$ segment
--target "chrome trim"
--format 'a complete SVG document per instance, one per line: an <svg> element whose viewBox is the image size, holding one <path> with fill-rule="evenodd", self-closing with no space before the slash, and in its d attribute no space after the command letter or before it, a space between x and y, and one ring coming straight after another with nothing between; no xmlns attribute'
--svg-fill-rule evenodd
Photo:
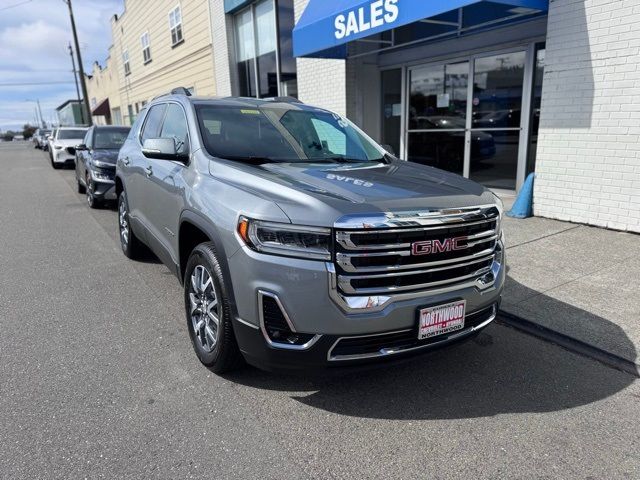
<svg viewBox="0 0 640 480"><path fill-rule="evenodd" d="M419 298L428 298L432 296L468 288L474 288L483 291L493 287L504 264L504 246L499 240L495 252L495 257L488 273L474 280L421 291L383 294L377 294L350 296L341 294L337 288L337 274L334 263L324 262L328 275L328 281L329 295L339 308L347 314L365 314L379 312L386 308L391 303Z"/></svg>
<svg viewBox="0 0 640 480"><path fill-rule="evenodd" d="M365 254L350 254L338 253L336 256L336 261L344 271L352 273L358 272L362 273L378 271L392 271L414 269L429 266L445 265L490 255L494 252L495 248L489 248L464 257L459 257L451 259L429 262L401 265L398 266L392 265L357 267L352 265L350 258L370 257L371 256L391 256L395 255L402 256L411 256L411 250L402 251L380 252Z"/></svg>
<svg viewBox="0 0 640 480"><path fill-rule="evenodd" d="M327 354L327 360L332 362L384 357L400 353L405 353L422 349L432 348L439 345L450 342L454 340L468 335L485 327L495 319L497 315L497 306L493 303L491 316L479 325L454 333L439 341L423 345L402 349L391 349L383 348L375 353L344 355L332 356L333 350L341 340L359 338L365 338L379 336L383 336L406 332L413 329L407 329L381 333L355 336L349 336L339 337L332 345Z"/></svg>
<svg viewBox="0 0 640 480"><path fill-rule="evenodd" d="M292 332L298 333L278 296L276 294L263 290L258 290L258 310L260 325L260 329L268 345L273 348L289 350L306 350L310 348L319 340L322 335L316 333L307 343L300 345L293 345L284 343L276 342L270 339L266 331L263 312L263 300L264 296L272 297L275 300Z"/></svg>
<svg viewBox="0 0 640 480"><path fill-rule="evenodd" d="M344 248L348 250L368 251L375 250L383 250L397 248L410 248L413 242L397 244L356 245L351 239L351 235L357 232L349 232L340 231L336 233L336 241ZM465 237L472 240L479 239L479 240L473 243L467 244L465 248L467 248L483 242L495 239L498 236L495 229L492 229ZM371 234L369 233L383 234L389 232L384 230L374 230L376 231L360 232L356 234L364 233ZM430 228L426 227L417 231L424 231L428 233L432 231ZM483 238L488 235L492 235L494 238L485 239ZM466 224L462 224L459 226L466 226ZM362 256L366 256L368 254L362 254ZM411 229L412 232L417 229Z"/></svg>
<svg viewBox="0 0 640 480"><path fill-rule="evenodd" d="M458 277L437 281L398 287L380 287L356 288L351 285L351 280L383 278L391 278L401 276L410 276L433 272L453 269L470 265L491 259L495 256L493 254L485 258L478 259L468 262L428 269L417 270L387 273L362 276L352 276L338 275L338 286L343 292L348 294L379 293L385 293L397 291L403 291L427 288L435 286L459 282L474 277L480 276L490 271L492 266L484 267L470 274Z"/></svg>
<svg viewBox="0 0 640 480"><path fill-rule="evenodd" d="M235 320L239 322L240 323L257 330L260 330L260 327L249 322L239 317L235 317Z"/></svg>
<svg viewBox="0 0 640 480"><path fill-rule="evenodd" d="M352 214L341 217L333 224L336 229L367 229L413 227L435 225L448 225L476 220L483 220L474 217L485 215L492 209L497 209L498 215L491 218L499 218L502 214L502 210L498 204L488 204L479 206L403 212L381 212L364 215L360 214Z"/></svg>

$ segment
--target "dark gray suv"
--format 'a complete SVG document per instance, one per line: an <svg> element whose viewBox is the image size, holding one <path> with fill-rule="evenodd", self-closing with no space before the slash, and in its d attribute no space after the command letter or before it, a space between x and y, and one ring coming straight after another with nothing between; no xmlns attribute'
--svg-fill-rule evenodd
<svg viewBox="0 0 640 480"><path fill-rule="evenodd" d="M490 190L457 175L396 159L343 116L290 99L196 98L179 88L171 94L154 99L139 116L119 153L116 172L120 236L123 252L133 259L144 243L174 272L183 284L186 320L193 347L202 363L220 373L248 363L270 370L300 370L352 366L404 357L468 339L495 319L505 278L505 257L501 226L502 204Z"/></svg>

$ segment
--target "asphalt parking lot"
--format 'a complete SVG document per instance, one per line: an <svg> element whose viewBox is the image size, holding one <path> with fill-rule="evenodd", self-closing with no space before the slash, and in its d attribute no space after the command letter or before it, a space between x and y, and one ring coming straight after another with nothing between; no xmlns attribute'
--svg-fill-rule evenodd
<svg viewBox="0 0 640 480"><path fill-rule="evenodd" d="M0 328L0 478L418 478L640 478L640 387L634 377L496 323L472 342L392 367L332 378L284 377L249 368L225 377L216 376L200 365L192 350L183 319L182 291L176 278L153 257L141 262L128 261L119 249L115 209L89 210L83 196L75 192L74 170L52 170L46 155L25 143L0 144Z"/></svg>

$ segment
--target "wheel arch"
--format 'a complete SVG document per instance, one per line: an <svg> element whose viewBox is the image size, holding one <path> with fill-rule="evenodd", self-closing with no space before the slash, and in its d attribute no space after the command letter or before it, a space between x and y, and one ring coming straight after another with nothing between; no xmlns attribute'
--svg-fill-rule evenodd
<svg viewBox="0 0 640 480"><path fill-rule="evenodd" d="M178 269L180 281L183 285L186 266L190 255L194 248L201 243L206 242L212 242L214 246L223 275L228 287L229 300L235 313L235 300L233 287L231 281L231 277L224 246L218 230L214 224L195 212L187 210L182 213L180 221L178 236L178 254L179 262Z"/></svg>

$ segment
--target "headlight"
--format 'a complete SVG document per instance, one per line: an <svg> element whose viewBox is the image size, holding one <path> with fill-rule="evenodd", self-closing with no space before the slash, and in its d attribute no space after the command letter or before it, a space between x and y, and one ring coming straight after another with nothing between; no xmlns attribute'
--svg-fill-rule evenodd
<svg viewBox="0 0 640 480"><path fill-rule="evenodd" d="M237 229L238 234L249 247L259 252L317 260L331 260L330 245L330 238L331 230L327 228L312 227L261 221L240 217Z"/></svg>
<svg viewBox="0 0 640 480"><path fill-rule="evenodd" d="M109 181L113 180L113 174L109 172L104 172L96 170L91 170L91 174L95 180Z"/></svg>
<svg viewBox="0 0 640 480"><path fill-rule="evenodd" d="M56 145L53 147L57 150L59 150L63 148L64 147L60 145Z"/></svg>

